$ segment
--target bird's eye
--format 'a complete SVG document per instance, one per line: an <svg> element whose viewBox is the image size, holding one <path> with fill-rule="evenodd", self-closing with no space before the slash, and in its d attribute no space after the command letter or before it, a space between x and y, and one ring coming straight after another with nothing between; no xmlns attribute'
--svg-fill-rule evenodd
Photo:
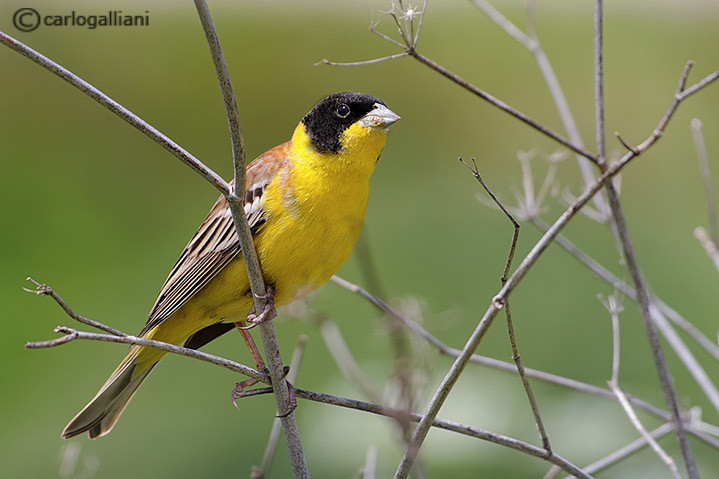
<svg viewBox="0 0 719 479"><path fill-rule="evenodd" d="M337 108L337 114L342 118L346 118L350 113L350 107L343 103Z"/></svg>

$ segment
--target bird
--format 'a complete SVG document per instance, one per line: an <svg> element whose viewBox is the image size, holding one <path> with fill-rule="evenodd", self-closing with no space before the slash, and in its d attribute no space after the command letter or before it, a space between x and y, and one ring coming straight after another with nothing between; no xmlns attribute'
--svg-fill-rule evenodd
<svg viewBox="0 0 719 479"><path fill-rule="evenodd" d="M389 126L401 119L381 100L364 93L342 92L324 97L302 118L289 140L263 153L247 166L244 208L265 281L273 295L275 304L281 306L306 295L328 281L350 255L362 228L369 192L369 181L385 144ZM244 260L227 200L221 194L185 248L164 283L139 337L198 349L245 320L252 308L253 300ZM126 356L94 397L63 429L62 438L68 438L87 432L91 440L109 433L143 381L166 352L133 344Z"/></svg>

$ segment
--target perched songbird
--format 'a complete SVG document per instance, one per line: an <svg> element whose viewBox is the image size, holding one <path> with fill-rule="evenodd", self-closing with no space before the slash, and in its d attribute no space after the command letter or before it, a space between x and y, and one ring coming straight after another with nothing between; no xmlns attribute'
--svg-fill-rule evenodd
<svg viewBox="0 0 719 479"><path fill-rule="evenodd" d="M328 280L348 258L362 228L369 191L369 180L384 146L388 127L400 118L379 99L361 93L337 93L324 98L307 113L296 128L290 141L271 149L254 160L247 168L246 192L244 209L250 226L266 283L274 290L275 304L282 305L313 291ZM227 201L221 195L186 247L163 285L140 337L198 348L233 328L233 323L245 320L253 305L248 277ZM165 353L154 349L132 346L129 353L86 407L73 418L61 434L68 438L87 431L91 439L109 432L142 382Z"/></svg>

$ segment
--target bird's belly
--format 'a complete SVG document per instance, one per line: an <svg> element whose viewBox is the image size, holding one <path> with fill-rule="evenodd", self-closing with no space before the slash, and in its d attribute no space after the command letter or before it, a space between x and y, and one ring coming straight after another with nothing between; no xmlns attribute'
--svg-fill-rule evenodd
<svg viewBox="0 0 719 479"><path fill-rule="evenodd" d="M346 211L340 216L331 216L320 214L308 215L312 218L285 214L266 225L256 243L266 281L275 287L275 301L279 305L288 303L316 289L328 280L348 258L358 238L363 222L364 208L354 214Z"/></svg>

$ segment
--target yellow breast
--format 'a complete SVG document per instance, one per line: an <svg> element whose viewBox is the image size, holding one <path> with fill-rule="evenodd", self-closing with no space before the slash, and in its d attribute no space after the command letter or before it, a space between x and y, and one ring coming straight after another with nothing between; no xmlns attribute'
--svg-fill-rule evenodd
<svg viewBox="0 0 719 479"><path fill-rule="evenodd" d="M385 131L356 124L344 131L342 141L343 147L339 153L319 153L311 144L304 130L304 124L300 124L295 131L290 146L292 160L288 169L279 173L266 192L267 221L255 241L266 281L275 285L277 304L286 303L315 289L328 280L348 258L357 240L363 223L369 190L369 179L386 140Z"/></svg>

